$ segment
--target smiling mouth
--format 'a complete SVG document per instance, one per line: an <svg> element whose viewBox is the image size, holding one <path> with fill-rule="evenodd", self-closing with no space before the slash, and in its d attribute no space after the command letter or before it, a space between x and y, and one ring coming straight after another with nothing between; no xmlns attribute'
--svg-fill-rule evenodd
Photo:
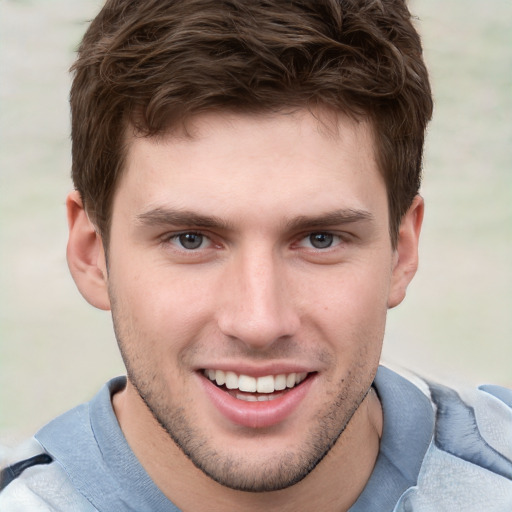
<svg viewBox="0 0 512 512"><path fill-rule="evenodd" d="M257 402L274 400L279 398L305 381L311 374L304 372L262 376L263 377L254 377L229 371L206 369L202 371L204 376L218 387L238 400Z"/></svg>

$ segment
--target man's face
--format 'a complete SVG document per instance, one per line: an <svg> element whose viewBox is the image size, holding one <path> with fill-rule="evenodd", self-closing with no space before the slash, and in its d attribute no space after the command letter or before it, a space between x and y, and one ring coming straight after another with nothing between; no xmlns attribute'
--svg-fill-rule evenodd
<svg viewBox="0 0 512 512"><path fill-rule="evenodd" d="M396 256L390 244L386 188L375 161L371 130L367 124L300 111L294 114L250 116L214 113L193 119L190 137L171 135L161 140L136 136L130 140L125 172L114 198L109 255L109 293L117 338L128 370L129 385L136 389L155 417L191 460L208 475L227 487L260 491L287 487L307 475L331 448L368 392L378 365Z"/></svg>

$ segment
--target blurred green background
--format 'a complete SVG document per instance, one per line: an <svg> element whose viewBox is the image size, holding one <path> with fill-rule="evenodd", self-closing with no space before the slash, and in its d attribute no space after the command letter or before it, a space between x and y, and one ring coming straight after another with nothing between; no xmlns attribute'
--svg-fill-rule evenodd
<svg viewBox="0 0 512 512"><path fill-rule="evenodd" d="M421 267L404 304L390 312L383 359L444 381L465 384L494 382L512 386L512 4L511 0L412 0L409 5L416 16L432 78L437 109L427 139L423 192L427 208L421 248ZM100 9L101 0L0 0L0 443L16 444L57 414L91 397L105 380L123 371L108 315L87 305L77 292L67 270L65 258L66 228L64 197L71 187L68 99L70 81L67 71L87 21Z"/></svg>

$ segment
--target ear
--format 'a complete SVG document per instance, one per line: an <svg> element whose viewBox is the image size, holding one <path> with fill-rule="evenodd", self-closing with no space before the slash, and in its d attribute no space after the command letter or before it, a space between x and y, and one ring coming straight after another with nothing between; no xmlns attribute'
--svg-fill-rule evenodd
<svg viewBox="0 0 512 512"><path fill-rule="evenodd" d="M414 276L418 266L418 246L424 211L424 201L418 194L414 199L410 207L402 219L399 230L397 245L395 251L390 290L388 298L388 308L392 308L400 304L405 297L407 287Z"/></svg>
<svg viewBox="0 0 512 512"><path fill-rule="evenodd" d="M108 293L108 285L105 253L102 241L93 224L89 219L78 191L73 191L68 196L66 202L69 233L67 249L67 257L68 265L75 283L83 297L92 305L103 310L110 310L110 303Z"/></svg>

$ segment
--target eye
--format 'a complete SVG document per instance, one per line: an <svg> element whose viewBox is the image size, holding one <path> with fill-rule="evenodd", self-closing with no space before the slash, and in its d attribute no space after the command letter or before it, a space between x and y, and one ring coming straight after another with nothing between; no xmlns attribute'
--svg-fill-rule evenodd
<svg viewBox="0 0 512 512"><path fill-rule="evenodd" d="M303 247L310 248L318 249L319 250L324 249L328 249L334 245L338 245L341 241L340 236L333 234L329 232L314 232L302 239L299 245Z"/></svg>
<svg viewBox="0 0 512 512"><path fill-rule="evenodd" d="M209 243L209 239L203 235L199 233L191 232L188 232L175 235L170 239L173 243L179 246L183 249L192 251L197 249L204 248Z"/></svg>
<svg viewBox="0 0 512 512"><path fill-rule="evenodd" d="M309 241L314 248L320 249L324 249L329 247L332 245L334 237L331 233L314 233L309 236Z"/></svg>

